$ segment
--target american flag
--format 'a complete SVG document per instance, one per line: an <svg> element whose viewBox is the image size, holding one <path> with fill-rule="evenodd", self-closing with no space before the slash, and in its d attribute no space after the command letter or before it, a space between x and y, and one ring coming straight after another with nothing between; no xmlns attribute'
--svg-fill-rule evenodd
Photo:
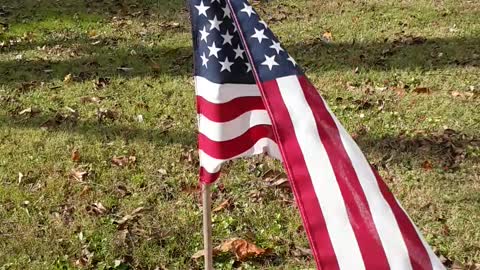
<svg viewBox="0 0 480 270"><path fill-rule="evenodd" d="M261 94L254 77L237 29L232 19L232 15L224 0L215 0L213 1L191 1L193 43L195 54L195 78L199 134L198 143L201 169L200 174L202 182L207 183L213 182L218 178L221 165L228 160L259 154L266 153L275 158L282 158L274 138L270 118L262 100Z"/></svg>
<svg viewBox="0 0 480 270"><path fill-rule="evenodd" d="M381 178L371 166L355 142L333 114L322 97L306 77L298 65L246 0L190 0L191 7L196 67L195 71L199 125L199 145L201 168L201 182L208 183L215 181L222 163L228 160L265 152L272 156L283 160L318 268L323 270L382 269L445 269Z"/></svg>

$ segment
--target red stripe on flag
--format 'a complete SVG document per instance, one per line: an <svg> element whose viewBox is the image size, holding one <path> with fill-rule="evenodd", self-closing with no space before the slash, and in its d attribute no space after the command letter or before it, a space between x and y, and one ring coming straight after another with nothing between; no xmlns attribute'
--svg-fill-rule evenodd
<svg viewBox="0 0 480 270"><path fill-rule="evenodd" d="M262 100L260 96L247 97L243 97L237 98L228 102L220 104L212 103L200 96L197 96L197 112L203 115L209 119L216 122L227 122L232 120L249 111L258 110L265 110Z"/></svg>
<svg viewBox="0 0 480 270"><path fill-rule="evenodd" d="M431 261L427 251L420 238L414 226L407 215L398 203L393 195L376 170L372 166L373 173L374 173L383 196L391 208L397 221L404 240L407 247L410 259L413 269L417 270L431 270L433 269Z"/></svg>
<svg viewBox="0 0 480 270"><path fill-rule="evenodd" d="M259 125L250 128L243 134L231 140L218 142L210 140L209 138L204 135L200 133L198 137L199 145L199 149L203 151L210 156L217 159L229 159L241 154L248 150L258 141L263 138L269 138L275 141L271 125Z"/></svg>
<svg viewBox="0 0 480 270"><path fill-rule="evenodd" d="M206 184L210 184L214 182L218 179L220 175L220 171L219 171L215 173L211 173L207 171L202 167L201 166L199 176L200 174L200 181Z"/></svg>
<svg viewBox="0 0 480 270"><path fill-rule="evenodd" d="M296 137L293 132L294 128L288 111L283 101L276 81L263 82L262 88L269 91L262 91L269 105L275 104L275 109L270 111L274 119L282 119L282 125L275 127L278 137L282 138L282 142L278 142L284 161L284 165L287 171L292 188L305 225L305 229L318 267L323 270L335 270L339 269L338 263L321 209L301 150ZM285 154L287 150L289 154Z"/></svg>
<svg viewBox="0 0 480 270"><path fill-rule="evenodd" d="M328 155L346 206L351 224L355 234L365 265L366 269L390 269L389 264L374 222L366 197L350 159L343 145L339 131L332 117L325 106L317 91L304 76L299 76L298 78L306 99L316 120L318 132L322 142Z"/></svg>

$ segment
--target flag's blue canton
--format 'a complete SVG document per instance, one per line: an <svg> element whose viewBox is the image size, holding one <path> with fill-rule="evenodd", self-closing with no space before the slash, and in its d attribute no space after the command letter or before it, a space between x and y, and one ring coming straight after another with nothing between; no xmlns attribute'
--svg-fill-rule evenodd
<svg viewBox="0 0 480 270"><path fill-rule="evenodd" d="M231 5L232 9L232 14L236 14L242 32L254 62L257 71L261 81L267 81L286 76L293 75L302 75L303 73L295 61L286 51L264 21L261 21L258 15L247 0L227 0Z"/></svg>
<svg viewBox="0 0 480 270"><path fill-rule="evenodd" d="M191 0L190 3L195 63L195 75L203 77L215 83L232 83L255 84L255 81L237 30L233 22L231 13L229 8L224 0Z"/></svg>
<svg viewBox="0 0 480 270"><path fill-rule="evenodd" d="M217 83L238 83L251 84L255 83L251 67L247 59L247 55L240 39L239 32L232 19L234 15L225 0L191 0L190 4L195 60L195 75L200 76ZM266 81L289 75L298 75L303 74L293 58L286 52L265 22L260 20L257 14L246 0L229 0L235 12L254 62L261 81Z"/></svg>

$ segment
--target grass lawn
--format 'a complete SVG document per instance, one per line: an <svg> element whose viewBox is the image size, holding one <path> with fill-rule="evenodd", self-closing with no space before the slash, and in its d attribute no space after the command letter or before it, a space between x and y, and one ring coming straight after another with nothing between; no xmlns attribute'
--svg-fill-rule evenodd
<svg viewBox="0 0 480 270"><path fill-rule="evenodd" d="M201 218L197 181L196 129L190 24L184 0L2 0L0 4L0 269L202 269L203 262L190 257L202 247ZM397 0L333 1L305 0L255 1L256 8L321 92L344 125L353 135L427 239L447 265L474 270L480 259L480 2L464 0L419 1ZM218 244L236 236L273 251L270 255L240 263L228 254L216 258L216 269L314 269L314 260L304 251L309 246L289 187L268 185L270 178L283 172L277 162L258 157L229 164L214 191L214 207L229 199L231 206L214 213L214 243Z"/></svg>

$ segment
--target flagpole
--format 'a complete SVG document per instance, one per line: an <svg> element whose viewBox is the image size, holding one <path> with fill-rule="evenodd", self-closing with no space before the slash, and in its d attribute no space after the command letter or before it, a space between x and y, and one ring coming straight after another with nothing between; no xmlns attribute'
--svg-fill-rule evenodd
<svg viewBox="0 0 480 270"><path fill-rule="evenodd" d="M211 208L211 184L202 184L203 210L203 226L204 242L204 246L205 270L213 270L213 252L212 231Z"/></svg>

